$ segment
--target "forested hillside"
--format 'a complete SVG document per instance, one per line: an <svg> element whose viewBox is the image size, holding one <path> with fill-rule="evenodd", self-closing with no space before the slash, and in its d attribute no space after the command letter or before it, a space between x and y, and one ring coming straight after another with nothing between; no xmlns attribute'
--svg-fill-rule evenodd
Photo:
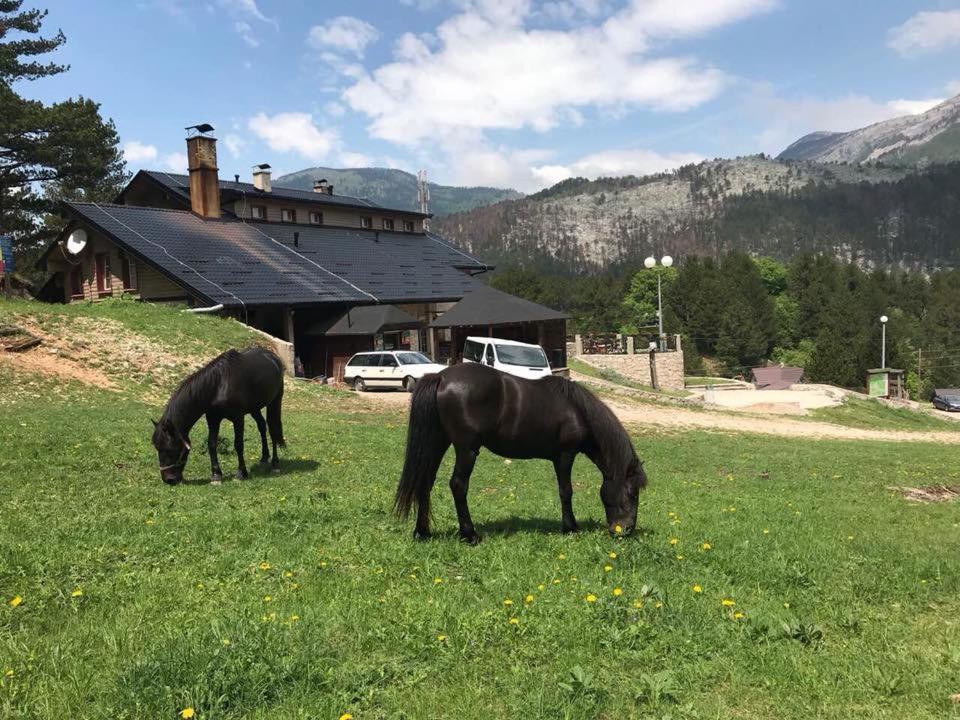
<svg viewBox="0 0 960 720"><path fill-rule="evenodd" d="M801 252L821 252L868 267L894 265L924 269L960 266L960 162L912 171L881 165L855 165L773 161L761 156L730 161L713 161L652 177L567 181L535 195L451 216L435 223L436 229L490 262L558 273L575 274L628 266L651 254L719 256L734 249L785 260Z"/></svg>

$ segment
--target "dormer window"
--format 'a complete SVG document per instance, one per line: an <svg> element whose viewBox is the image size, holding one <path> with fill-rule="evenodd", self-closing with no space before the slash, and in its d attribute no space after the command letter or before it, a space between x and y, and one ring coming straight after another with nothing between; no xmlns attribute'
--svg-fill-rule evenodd
<svg viewBox="0 0 960 720"><path fill-rule="evenodd" d="M394 230L394 220L385 218L382 222L384 230L390 230L390 231Z"/></svg>
<svg viewBox="0 0 960 720"><path fill-rule="evenodd" d="M361 216L360 221L361 227L365 229L371 229L373 224L372 217L366 216Z"/></svg>
<svg viewBox="0 0 960 720"><path fill-rule="evenodd" d="M251 218L255 220L265 220L267 216L267 211L266 206L259 205L255 205L251 207Z"/></svg>
<svg viewBox="0 0 960 720"><path fill-rule="evenodd" d="M309 213L310 224L317 225L323 225L323 212L313 211Z"/></svg>
<svg viewBox="0 0 960 720"><path fill-rule="evenodd" d="M404 221L404 232L412 233L415 229L415 225L413 221L406 220L408 221Z"/></svg>
<svg viewBox="0 0 960 720"><path fill-rule="evenodd" d="M281 209L281 222L286 223L296 223L296 211L293 209L283 208L285 209Z"/></svg>

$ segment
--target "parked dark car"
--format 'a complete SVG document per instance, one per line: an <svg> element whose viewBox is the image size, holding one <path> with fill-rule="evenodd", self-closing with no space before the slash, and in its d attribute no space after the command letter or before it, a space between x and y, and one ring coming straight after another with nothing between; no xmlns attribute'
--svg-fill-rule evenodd
<svg viewBox="0 0 960 720"><path fill-rule="evenodd" d="M932 401L935 408L944 411L956 411L960 412L960 389L936 389Z"/></svg>

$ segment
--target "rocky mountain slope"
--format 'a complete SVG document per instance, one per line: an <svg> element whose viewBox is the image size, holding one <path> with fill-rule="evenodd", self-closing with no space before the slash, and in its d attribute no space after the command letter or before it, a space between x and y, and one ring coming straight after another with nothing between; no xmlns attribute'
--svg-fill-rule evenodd
<svg viewBox="0 0 960 720"><path fill-rule="evenodd" d="M777 158L783 160L806 160L820 162L863 162L882 161L889 164L916 165L960 160L960 94L921 114L896 118L845 133L817 132L804 136L785 149Z"/></svg>
<svg viewBox="0 0 960 720"><path fill-rule="evenodd" d="M740 237L740 242L724 235L724 219L747 198L765 197L764 212L772 211L777 201L796 198L813 188L855 188L899 181L907 175L906 169L881 165L826 164L772 160L762 155L728 160L716 160L681 168L674 172L645 177L606 178L593 181L575 178L525 198L512 200L443 218L433 228L488 261L571 273L601 270L663 252L709 254L748 241L758 252L770 247L770 254L785 255L803 240L785 242L783 233L792 231L779 226L776 238ZM758 216L756 226L764 225Z"/></svg>
<svg viewBox="0 0 960 720"><path fill-rule="evenodd" d="M308 190L312 189L314 181L323 178L334 184L334 192L366 198L388 207L417 210L417 181L414 175L397 169L373 168L340 169L315 167L278 177L274 181L275 185L292 188ZM438 217L498 202L505 199L520 198L521 194L515 190L486 187L455 187L429 183L430 197L429 210Z"/></svg>

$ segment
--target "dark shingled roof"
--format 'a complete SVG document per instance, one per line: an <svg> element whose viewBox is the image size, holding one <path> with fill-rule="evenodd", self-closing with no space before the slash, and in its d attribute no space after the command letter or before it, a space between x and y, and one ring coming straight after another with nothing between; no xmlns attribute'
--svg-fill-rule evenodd
<svg viewBox="0 0 960 720"><path fill-rule="evenodd" d="M470 292L449 310L429 325L436 328L496 325L506 325L524 322L536 322L568 319L568 315L481 284L477 289Z"/></svg>
<svg viewBox="0 0 960 720"><path fill-rule="evenodd" d="M201 298L226 305L416 302L457 300L480 283L458 268L480 272L488 267L431 234L389 232L346 228L250 223L235 219L202 219L191 212L112 204L67 203L65 207L80 219L112 237L116 243Z"/></svg>
<svg viewBox="0 0 960 720"><path fill-rule="evenodd" d="M421 327L422 323L416 318L393 305L374 305L353 307L341 316L318 323L305 331L305 335L352 335L359 335L363 336L392 331L414 329Z"/></svg>
<svg viewBox="0 0 960 720"><path fill-rule="evenodd" d="M282 187L274 185L269 193L258 190L252 183L230 181L221 179L219 183L222 195L222 202L226 203L245 197L249 200L256 200L258 197L289 200L298 202L384 210L400 214L430 217L414 211L383 207L368 199L344 195L328 195L324 193ZM180 197L186 203L186 207L190 207L189 182L189 175L145 170L141 172Z"/></svg>

